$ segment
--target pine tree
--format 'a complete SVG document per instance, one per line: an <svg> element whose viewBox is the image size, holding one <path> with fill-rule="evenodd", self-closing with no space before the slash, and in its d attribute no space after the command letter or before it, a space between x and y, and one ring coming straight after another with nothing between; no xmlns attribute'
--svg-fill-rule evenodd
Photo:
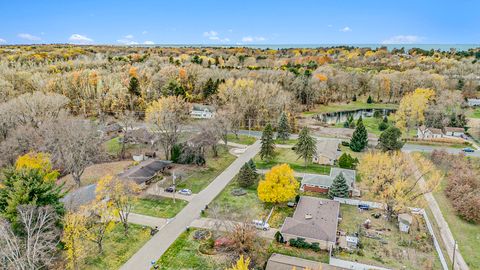
<svg viewBox="0 0 480 270"><path fill-rule="evenodd" d="M373 103L373 100L371 96L369 95L367 99L367 104L369 104Z"/></svg>
<svg viewBox="0 0 480 270"><path fill-rule="evenodd" d="M254 172L255 180L259 177L258 176L257 169L255 164L253 160L251 158L248 162L248 164L252 170L253 174Z"/></svg>
<svg viewBox="0 0 480 270"><path fill-rule="evenodd" d="M273 137L273 129L270 123L269 123L265 126L261 139L261 143L260 156L262 160L266 160L269 161L274 158L275 154L275 145Z"/></svg>
<svg viewBox="0 0 480 270"><path fill-rule="evenodd" d="M349 197L349 188L346 182L346 180L342 173L340 173L340 174L336 176L330 188L329 187L328 195L330 199L333 199L334 197L347 198Z"/></svg>
<svg viewBox="0 0 480 270"><path fill-rule="evenodd" d="M307 166L307 161L312 159L313 157L316 153L316 140L312 137L311 137L309 133L309 129L305 126L301 131L296 145L295 146L295 151L299 156L299 158L303 158L305 167Z"/></svg>
<svg viewBox="0 0 480 270"><path fill-rule="evenodd" d="M288 140L290 137L290 126L288 122L287 116L285 112L282 112L281 117L280 117L277 129L277 139L284 141Z"/></svg>
<svg viewBox="0 0 480 270"><path fill-rule="evenodd" d="M341 168L350 169L354 169L358 163L359 162L357 158L353 158L350 154L346 153L343 153L338 160L338 166Z"/></svg>
<svg viewBox="0 0 480 270"><path fill-rule="evenodd" d="M256 177L255 178L255 173L247 162L241 168L238 175L238 183L240 187L246 188L251 186L255 183Z"/></svg>
<svg viewBox="0 0 480 270"><path fill-rule="evenodd" d="M393 151L398 150L402 148L404 144L400 139L402 134L400 130L396 127L390 126L392 127L387 128L380 136L379 140L378 145L382 150L383 151Z"/></svg>
<svg viewBox="0 0 480 270"><path fill-rule="evenodd" d="M366 129L364 125L363 124L362 117L360 117L357 122L357 126L352 136L350 143L350 147L353 151L358 152L362 151L368 144L368 134Z"/></svg>

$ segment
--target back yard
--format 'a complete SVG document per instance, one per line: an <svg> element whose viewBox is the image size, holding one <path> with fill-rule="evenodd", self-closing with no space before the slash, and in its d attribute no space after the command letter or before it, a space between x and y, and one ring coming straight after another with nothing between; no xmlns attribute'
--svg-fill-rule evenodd
<svg viewBox="0 0 480 270"><path fill-rule="evenodd" d="M132 212L135 213L150 216L162 218L172 218L186 206L188 202L178 199L173 203L173 199L153 196L149 196L140 198L134 202Z"/></svg>
<svg viewBox="0 0 480 270"><path fill-rule="evenodd" d="M361 248L351 253L344 251L337 251L334 256L339 258L367 264L380 266L397 269L440 269L441 267L438 255L435 251L431 237L428 233L423 217L419 215L413 215L414 220L409 233L403 233L399 231L397 221L389 222L382 216L378 219L372 216L373 213L381 213L380 210L361 211L355 206L341 204L341 208L342 220L339 225L339 230L346 232L348 235L359 233ZM363 225L368 218L371 222L371 226L368 229Z"/></svg>
<svg viewBox="0 0 480 270"><path fill-rule="evenodd" d="M330 174L330 166L316 164L309 162L305 168L303 159L298 159L298 155L290 148L278 148L278 146L275 150L276 154L275 159L269 162L261 160L258 154L255 156L254 161L258 169L269 169L276 165L286 163L296 172L302 172L320 174Z"/></svg>

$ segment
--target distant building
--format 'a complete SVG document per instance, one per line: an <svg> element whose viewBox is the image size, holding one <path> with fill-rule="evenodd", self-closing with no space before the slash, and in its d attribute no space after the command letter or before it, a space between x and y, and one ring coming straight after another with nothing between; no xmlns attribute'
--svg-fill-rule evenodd
<svg viewBox="0 0 480 270"><path fill-rule="evenodd" d="M281 233L285 241L289 241L291 239L303 238L306 242L313 243L318 243L321 249L328 250L335 247L337 235L336 235L338 223L340 204L339 202L335 201L306 196L301 196L292 218L287 216L280 230Z"/></svg>
<svg viewBox="0 0 480 270"><path fill-rule="evenodd" d="M330 169L330 175L305 174L301 182L300 191L309 191L323 193L327 193L335 178L341 173L342 173L345 179L350 191L351 196L355 188L356 171L354 170L339 168L335 167Z"/></svg>
<svg viewBox="0 0 480 270"><path fill-rule="evenodd" d="M408 233L413 220L413 218L410 214L402 213L404 214L399 214L398 217L399 230L402 232Z"/></svg>
<svg viewBox="0 0 480 270"><path fill-rule="evenodd" d="M205 119L209 119L215 116L215 108L212 106L205 105L199 104L193 104L191 113L190 114L192 118Z"/></svg>
<svg viewBox="0 0 480 270"><path fill-rule="evenodd" d="M476 106L480 106L480 99L468 99L467 102L468 106L474 107Z"/></svg>
<svg viewBox="0 0 480 270"><path fill-rule="evenodd" d="M327 140L323 139L321 140L317 140L316 149L316 154L313 158L313 162L318 164L329 165L334 165L341 153L338 146L339 144L340 143L336 140Z"/></svg>
<svg viewBox="0 0 480 270"><path fill-rule="evenodd" d="M417 138L422 139L431 139L442 138L444 135L443 131L441 129L433 128L428 128L422 125L423 126L418 127L417 132Z"/></svg>
<svg viewBox="0 0 480 270"><path fill-rule="evenodd" d="M465 134L465 130L464 128L452 127L446 127L444 128L445 132L445 135L448 136L463 138L467 136Z"/></svg>

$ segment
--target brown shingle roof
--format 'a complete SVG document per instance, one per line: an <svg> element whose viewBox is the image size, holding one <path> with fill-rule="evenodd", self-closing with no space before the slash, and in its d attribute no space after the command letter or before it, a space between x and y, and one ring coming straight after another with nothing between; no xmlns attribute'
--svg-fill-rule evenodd
<svg viewBox="0 0 480 270"><path fill-rule="evenodd" d="M295 268L297 270L302 270L307 268L311 270L343 270L347 268L345 268L334 266L314 261L301 258L284 255L273 253L269 259L266 266L265 270L291 270Z"/></svg>
<svg viewBox="0 0 480 270"><path fill-rule="evenodd" d="M444 130L445 128L445 132L463 132L461 133L465 132L464 128L454 127L445 127Z"/></svg>
<svg viewBox="0 0 480 270"><path fill-rule="evenodd" d="M281 229L281 233L285 233L304 238L309 238L326 241L335 242L338 222L340 203L335 201L306 196L302 196L299 201L295 211L293 217L287 217Z"/></svg>

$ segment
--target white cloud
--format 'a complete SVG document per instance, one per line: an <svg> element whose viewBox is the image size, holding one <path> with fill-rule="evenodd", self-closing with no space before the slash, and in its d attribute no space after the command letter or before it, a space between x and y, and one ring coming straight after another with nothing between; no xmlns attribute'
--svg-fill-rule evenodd
<svg viewBox="0 0 480 270"><path fill-rule="evenodd" d="M3 44L7 42L5 39L0 38L0 44Z"/></svg>
<svg viewBox="0 0 480 270"><path fill-rule="evenodd" d="M420 42L424 39L423 38L418 36L412 35L398 35L389 38L381 42L383 44L411 44Z"/></svg>
<svg viewBox="0 0 480 270"><path fill-rule="evenodd" d="M75 43L85 44L88 43L92 43L93 41L92 39L87 37L88 36L77 34L72 34L69 38L69 40Z"/></svg>
<svg viewBox="0 0 480 270"><path fill-rule="evenodd" d="M218 32L214 31L215 30L211 30L206 32L205 32L202 34L206 37L210 37L208 38L214 37L218 35Z"/></svg>
<svg viewBox="0 0 480 270"><path fill-rule="evenodd" d="M326 26L330 28L334 26L330 24L328 25Z"/></svg>
<svg viewBox="0 0 480 270"><path fill-rule="evenodd" d="M128 39L132 39L135 37L133 35L129 34L125 36L124 37L124 38Z"/></svg>
<svg viewBox="0 0 480 270"><path fill-rule="evenodd" d="M31 41L37 41L41 40L41 38L27 33L21 33L17 35L19 36L17 37Z"/></svg>
<svg viewBox="0 0 480 270"><path fill-rule="evenodd" d="M119 43L125 45L135 45L140 43L137 42L132 40L126 39L120 39L116 41Z"/></svg>
<svg viewBox="0 0 480 270"><path fill-rule="evenodd" d="M230 39L229 38L225 38L220 41L224 42L230 42Z"/></svg>
<svg viewBox="0 0 480 270"><path fill-rule="evenodd" d="M261 36L254 37L248 36L241 38L241 41L247 43L256 41L257 42L265 41L267 39Z"/></svg>
<svg viewBox="0 0 480 270"><path fill-rule="evenodd" d="M213 30L211 30L209 31L205 32L204 31L203 36L208 38L209 40L223 42L228 42L231 40L228 38L221 38L219 35L219 33Z"/></svg>
<svg viewBox="0 0 480 270"><path fill-rule="evenodd" d="M148 31L145 30L143 31L142 32L143 35L148 34Z"/></svg>
<svg viewBox="0 0 480 270"><path fill-rule="evenodd" d="M156 44L152 41L145 41L143 44L147 45L151 45Z"/></svg>
<svg viewBox="0 0 480 270"><path fill-rule="evenodd" d="M346 26L343 28L339 30L342 32L349 32L353 30L349 27L347 26Z"/></svg>
<svg viewBox="0 0 480 270"><path fill-rule="evenodd" d="M212 36L208 37L210 40L217 40L221 39L217 36Z"/></svg>

